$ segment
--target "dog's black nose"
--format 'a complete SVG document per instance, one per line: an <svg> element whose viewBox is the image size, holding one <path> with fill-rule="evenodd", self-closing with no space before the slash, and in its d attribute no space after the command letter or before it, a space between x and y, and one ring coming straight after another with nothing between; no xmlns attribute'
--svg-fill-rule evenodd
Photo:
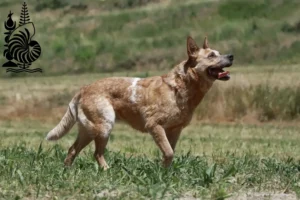
<svg viewBox="0 0 300 200"><path fill-rule="evenodd" d="M231 54L230 54L227 56L230 61L233 61L234 60L234 56Z"/></svg>

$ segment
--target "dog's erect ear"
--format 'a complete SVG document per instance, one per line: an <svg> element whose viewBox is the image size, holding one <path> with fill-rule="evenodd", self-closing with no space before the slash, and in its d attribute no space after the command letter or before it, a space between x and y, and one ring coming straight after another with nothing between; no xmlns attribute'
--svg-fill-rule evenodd
<svg viewBox="0 0 300 200"><path fill-rule="evenodd" d="M192 38L193 37L188 36L190 37L187 37L187 52L189 57L192 57L198 50L199 52L199 48L195 42Z"/></svg>
<svg viewBox="0 0 300 200"><path fill-rule="evenodd" d="M188 57L189 57L187 61L184 66L184 72L187 73L188 68L192 68L196 66L197 51L198 52L200 50L195 41L189 36L188 38L187 36L187 49Z"/></svg>
<svg viewBox="0 0 300 200"><path fill-rule="evenodd" d="M203 45L203 49L205 49L209 48L208 44L208 40L207 37L205 37Z"/></svg>

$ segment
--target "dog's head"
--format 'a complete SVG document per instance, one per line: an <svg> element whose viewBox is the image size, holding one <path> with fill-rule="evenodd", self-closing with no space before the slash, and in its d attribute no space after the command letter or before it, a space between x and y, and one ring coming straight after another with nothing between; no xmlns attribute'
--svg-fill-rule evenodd
<svg viewBox="0 0 300 200"><path fill-rule="evenodd" d="M188 68L193 68L193 69L199 76L204 77L210 80L221 80L225 81L230 79L229 71L224 71L224 68L229 67L233 64L233 62L234 58L232 54L222 55L217 51L209 48L208 43L206 36L202 47L203 48L199 48L195 42L191 37L187 37L187 49L188 57L189 57L185 65L185 72L186 70L187 72Z"/></svg>

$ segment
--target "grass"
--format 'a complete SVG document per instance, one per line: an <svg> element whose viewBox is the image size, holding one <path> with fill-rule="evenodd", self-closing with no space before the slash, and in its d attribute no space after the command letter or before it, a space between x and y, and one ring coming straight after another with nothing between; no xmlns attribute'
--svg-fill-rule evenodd
<svg viewBox="0 0 300 200"><path fill-rule="evenodd" d="M7 199L142 199L163 199L186 198L218 199L233 198L239 194L256 193L263 199L264 194L281 193L293 196L300 193L299 182L300 150L299 146L298 105L298 83L299 70L298 66L280 67L267 66L263 68L249 67L231 67L232 80L225 82L217 82L200 105L192 124L185 129L176 148L176 157L171 168L165 169L160 166L160 152L149 135L139 133L123 124L116 125L110 139L106 153L106 158L111 168L107 172L99 169L93 157L93 144L82 152L70 169L63 168L63 160L75 137L75 129L60 141L53 143L44 141L45 135L60 119L65 111L67 103L80 86L108 76L135 76L144 77L162 74L162 72L131 72L73 75L45 77L26 77L0 80L1 87L0 140L0 198ZM260 113L248 116L250 111ZM257 117L269 116L262 119ZM221 121L226 124L217 123Z"/></svg>
<svg viewBox="0 0 300 200"><path fill-rule="evenodd" d="M48 0L41 2L34 0L27 1L30 14L36 28L34 39L40 43L43 51L42 56L33 65L44 70L43 74L10 74L0 69L0 199L196 199L241 199L238 194L258 194L257 199L266 199L269 194L271 199L276 199L272 193L287 195L280 199L296 199L295 194L300 196L299 102L300 98L299 37L299 14L300 5L298 0L260 0L254 1L228 0L224 1L212 0L199 1L157 0L92 1L66 1ZM175 65L186 58L185 39L186 35L192 35L200 44L204 36L208 36L212 47L223 53L231 52L236 56L235 64L230 70L232 79L227 82L217 81L197 109L192 124L185 129L176 148L176 156L172 165L168 170L160 167L160 152L149 135L140 133L121 123L116 125L110 139L105 157L111 168L107 171L103 171L97 165L93 157L93 144L86 148L75 161L71 168L63 168L63 161L69 148L75 139L75 129L56 144L44 141L45 135L60 119L65 111L66 106L78 88L101 78L113 76L128 76L147 77L166 73ZM0 21L5 21L9 10L15 13L12 18L18 21L21 4L15 0L5 0L0 2ZM4 46L4 41L0 39L0 46ZM4 63L4 58L0 56L0 63ZM0 32L4 32L4 28L0 25Z"/></svg>
<svg viewBox="0 0 300 200"><path fill-rule="evenodd" d="M155 199L194 198L224 199L239 192L252 190L258 192L267 191L271 192L294 191L299 192L300 169L299 156L300 151L297 127L286 127L234 125L193 124L185 130L178 144L175 159L171 168L165 169L160 166L160 153L149 135L138 133L127 126L122 124L118 124L112 134L105 156L111 168L107 171L102 171L97 165L93 157L93 150L91 146L84 150L76 160L71 168L64 168L63 163L68 147L75 138L73 131L56 144L43 141L45 134L53 124L39 124L33 121L18 123L2 122L0 131L2 139L0 145L0 197L6 199L49 199L80 199L84 198L93 199Z"/></svg>
<svg viewBox="0 0 300 200"><path fill-rule="evenodd" d="M300 99L299 80L300 72L298 66L266 66L262 68L255 66L232 66L230 69L232 80L225 82L217 81L196 110L195 115L195 120L207 120L212 122L223 121L228 121L257 123L275 121L295 122L299 120L300 108L298 103ZM0 80L1 88L0 100L3 109L0 115L0 119L8 120L19 118L24 118L44 120L53 120L52 116L61 117L65 111L66 106L78 89L84 85L89 84L99 79L112 76L128 76L147 77L167 73L167 71L149 71L145 72L129 72L90 74L70 75L46 77L32 77ZM14 108L9 107L14 103Z"/></svg>
<svg viewBox="0 0 300 200"><path fill-rule="evenodd" d="M237 64L244 65L253 64L262 66L273 64L289 65L299 63L299 57L297 53L300 48L299 44L298 17L300 6L297 0L291 0L287 1L279 0L272 1L268 0L246 1L237 0L223 1L198 1L194 0L184 1L167 0L155 1L126 0L121 3L117 1L101 1L97 3L90 1L78 1L77 2L49 0L41 2L31 0L28 4L30 15L35 24L37 33L34 38L40 43L43 50L42 56L35 62L34 66L43 68L44 72L43 76L69 74L104 72L135 70L139 71L152 70L164 70L169 69L182 60L186 58L185 39L187 35L192 35L200 44L206 34L209 38L211 46L223 53L234 53ZM15 0L0 4L0 21L4 21L7 17L7 10L13 10L15 19L17 21L21 5ZM17 76L14 74L8 74L1 70L0 75L4 77ZM1 39L0 46L5 45ZM0 62L5 62L2 56ZM4 32L2 25L0 31ZM51 36L44 33L49 32Z"/></svg>

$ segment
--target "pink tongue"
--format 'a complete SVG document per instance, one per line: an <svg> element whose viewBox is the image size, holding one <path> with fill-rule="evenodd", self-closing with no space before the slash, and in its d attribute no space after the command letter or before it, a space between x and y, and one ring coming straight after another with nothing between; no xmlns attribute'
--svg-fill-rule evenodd
<svg viewBox="0 0 300 200"><path fill-rule="evenodd" d="M221 72L218 74L218 78L221 78L227 76L229 73L229 71L224 71L226 72Z"/></svg>

